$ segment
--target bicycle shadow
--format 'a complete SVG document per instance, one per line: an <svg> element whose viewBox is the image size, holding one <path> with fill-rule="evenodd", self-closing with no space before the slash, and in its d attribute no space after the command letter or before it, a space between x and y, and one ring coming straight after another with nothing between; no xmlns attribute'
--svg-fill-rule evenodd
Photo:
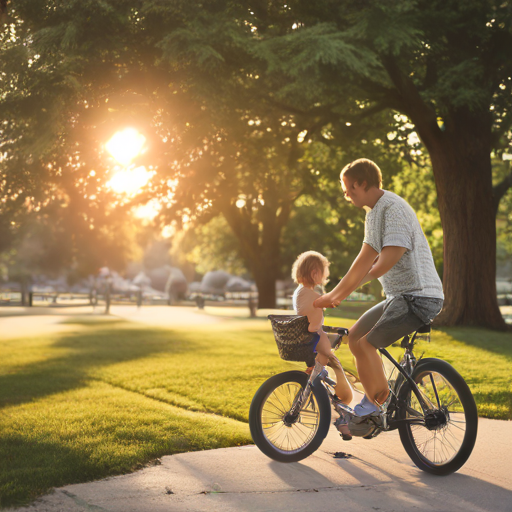
<svg viewBox="0 0 512 512"><path fill-rule="evenodd" d="M457 473L442 477L423 472L411 463L410 467L401 461L390 460L390 467L397 467L396 473L387 469L355 456L348 454L348 458L337 459L333 458L326 467L330 476L311 467L312 461L306 461L284 464L275 461L269 462L269 467L280 479L291 487L304 491L343 491L344 508L351 510L351 499L356 510L361 505L355 489L366 493L377 492L382 502L382 509L392 508L398 510L408 510L412 507L419 507L422 511L428 502L428 510L447 510L453 511L491 510L495 512L509 512L512 501L512 491L506 488L469 475ZM409 473L407 477L400 476L404 469ZM335 474L341 470L343 474Z"/></svg>

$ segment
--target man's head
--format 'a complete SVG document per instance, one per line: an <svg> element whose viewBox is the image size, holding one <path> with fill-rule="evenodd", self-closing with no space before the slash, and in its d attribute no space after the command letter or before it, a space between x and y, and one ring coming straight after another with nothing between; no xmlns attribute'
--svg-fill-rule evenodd
<svg viewBox="0 0 512 512"><path fill-rule="evenodd" d="M382 185L382 175L380 169L373 161L363 158L354 161L344 167L340 175L341 184L346 198L356 206L361 207L367 205L368 194L373 195L376 189L380 189Z"/></svg>

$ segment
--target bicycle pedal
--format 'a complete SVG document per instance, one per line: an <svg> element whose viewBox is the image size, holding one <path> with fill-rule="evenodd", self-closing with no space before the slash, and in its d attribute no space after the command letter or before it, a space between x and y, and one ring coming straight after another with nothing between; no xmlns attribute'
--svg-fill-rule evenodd
<svg viewBox="0 0 512 512"><path fill-rule="evenodd" d="M336 411L340 414L347 414L350 416L357 416L354 411L351 407L341 402L336 401L338 402L335 402L335 407Z"/></svg>

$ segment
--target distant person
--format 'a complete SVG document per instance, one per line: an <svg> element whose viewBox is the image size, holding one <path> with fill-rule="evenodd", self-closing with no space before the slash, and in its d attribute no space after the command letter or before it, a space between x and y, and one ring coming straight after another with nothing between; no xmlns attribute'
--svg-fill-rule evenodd
<svg viewBox="0 0 512 512"><path fill-rule="evenodd" d="M329 273L329 263L326 257L316 251L308 251L299 255L292 267L292 278L299 285L293 295L293 307L298 315L307 316L309 323L309 331L315 333L314 340L316 344L314 349L317 354L313 372L319 374L328 363L334 370L337 382L335 390L337 396L344 404L349 404L352 399L352 390L347 380L339 360L334 356L329 338L322 329L324 317L321 309L315 308L312 303L322 295L314 290L315 286L326 284Z"/></svg>
<svg viewBox="0 0 512 512"><path fill-rule="evenodd" d="M359 287L376 278L381 282L386 299L363 314L349 332L349 347L355 357L360 379L365 391L364 399L354 409L357 415L363 416L381 411L379 407L384 405L390 394L381 358L376 349L387 347L402 337L431 322L441 311L444 298L442 284L436 270L430 248L414 211L406 201L394 193L381 189L382 179L380 168L373 162L366 159L359 159L347 165L342 171L340 177L345 197L355 206L366 209L365 234L361 250L346 275L332 291L315 300L315 308L335 307Z"/></svg>

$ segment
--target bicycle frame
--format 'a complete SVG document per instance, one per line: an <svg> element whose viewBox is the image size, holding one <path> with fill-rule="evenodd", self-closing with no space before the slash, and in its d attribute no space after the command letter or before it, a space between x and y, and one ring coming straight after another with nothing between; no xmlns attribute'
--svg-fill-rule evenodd
<svg viewBox="0 0 512 512"><path fill-rule="evenodd" d="M402 360L399 364L386 349L378 349L381 354L387 358L405 380L400 385L399 389L390 390L390 399L395 398L395 408L388 412L389 399L384 407L383 422L380 430L393 430L398 428L398 423L423 424L425 420L418 418L391 419L391 414L395 411L397 407L401 407L398 395L401 388L405 382L407 382L418 401L424 414L426 414L431 411L431 406L427 402L411 376L417 360L413 352L414 344L418 331L411 336L407 334L402 340L401 345L405 350ZM311 389L315 384L310 378L304 390L298 394L290 411L290 417L294 417L299 414L307 402L311 393ZM319 375L316 380L327 384L333 388L336 384L330 377ZM349 414L354 414L350 407L338 403L336 406L341 408L345 412ZM334 397L332 392L328 391L332 402ZM402 404L402 407L408 407L407 404Z"/></svg>

